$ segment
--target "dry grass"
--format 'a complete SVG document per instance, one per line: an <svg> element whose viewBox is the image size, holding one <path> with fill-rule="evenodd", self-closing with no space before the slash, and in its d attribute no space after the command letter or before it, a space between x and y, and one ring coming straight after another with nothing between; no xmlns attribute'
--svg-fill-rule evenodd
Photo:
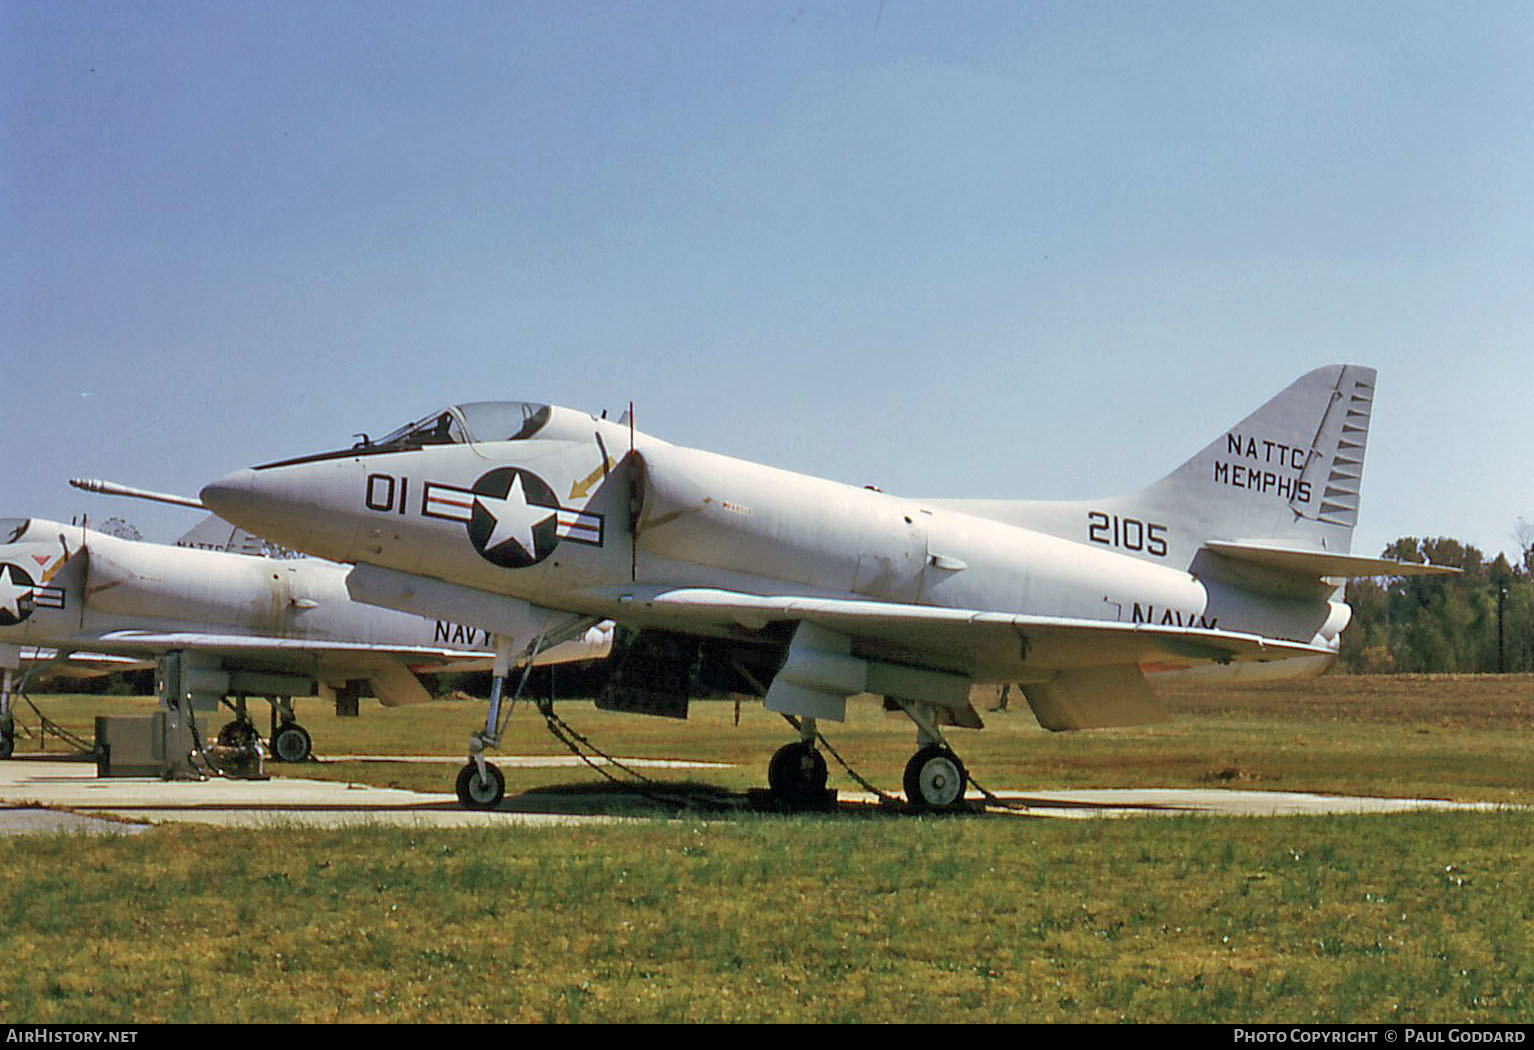
<svg viewBox="0 0 1534 1050"><path fill-rule="evenodd" d="M1160 685L1157 692L1173 713L1198 716L1210 715L1292 723L1328 723L1449 729L1487 729L1511 732L1534 732L1534 675L1411 675L1369 676L1329 675L1307 681L1221 686Z"/></svg>

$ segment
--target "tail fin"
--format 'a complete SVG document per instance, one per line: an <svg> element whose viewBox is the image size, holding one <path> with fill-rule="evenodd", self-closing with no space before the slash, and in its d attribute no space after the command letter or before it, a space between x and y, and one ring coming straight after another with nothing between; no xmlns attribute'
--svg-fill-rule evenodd
<svg viewBox="0 0 1534 1050"><path fill-rule="evenodd" d="M209 515L175 541L175 546L222 551L257 556L268 556L272 553L266 541L229 523L215 515Z"/></svg>
<svg viewBox="0 0 1534 1050"><path fill-rule="evenodd" d="M1302 376L1160 481L1126 496L1086 501L934 500L955 509L1073 540L1105 545L1116 551L1181 568L1190 567L1201 549L1210 542L1345 555L1357 520L1361 479L1376 376L1375 369L1354 365L1331 365Z"/></svg>
<svg viewBox="0 0 1534 1050"><path fill-rule="evenodd" d="M1163 479L1132 495L1104 502L1105 510L1164 525L1168 533L1169 559L1184 566L1207 540L1268 541L1288 547L1347 554L1357 520L1361 480L1376 379L1375 369L1354 365L1334 365L1308 372Z"/></svg>

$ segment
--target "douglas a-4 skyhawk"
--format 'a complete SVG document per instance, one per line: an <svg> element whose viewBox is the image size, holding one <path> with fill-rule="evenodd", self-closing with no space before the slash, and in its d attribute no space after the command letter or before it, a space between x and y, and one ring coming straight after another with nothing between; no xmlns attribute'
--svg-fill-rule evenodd
<svg viewBox="0 0 1534 1050"><path fill-rule="evenodd" d="M916 725L917 746L903 781L911 803L936 809L962 803L968 774L942 735L942 726L982 727L969 695L977 683L1019 683L1040 724L1054 730L1134 724L1164 717L1145 681L1147 670L1265 664L1278 673L1315 674L1334 659L1351 610L1341 599L1342 578L1440 570L1349 555L1376 379L1372 368L1337 365L1301 377L1165 478L1128 496L1079 502L907 498L669 444L620 422L553 405L480 401L445 408L375 441L240 471L203 489L202 500L221 516L271 540L353 565L346 584L354 598L396 609L481 624L497 633L497 679L485 732L476 733L457 787L466 806L497 806L505 781L483 752L497 743L500 686L510 665L608 618L624 629L599 706L685 718L688 701L723 679L763 695L766 708L796 719L800 737L774 754L767 773L772 792L790 802L823 794L827 767L816 745L816 721L842 719L847 698L870 692L906 713Z"/></svg>
<svg viewBox="0 0 1534 1050"><path fill-rule="evenodd" d="M217 684L216 695L249 693L268 698L273 704L272 752L283 761L301 761L312 746L308 732L293 719L293 696L369 691L388 706L429 701L416 671L468 670L492 665L491 638L483 629L430 620L351 601L345 586L346 567L311 559L269 558L132 541L82 527L35 519L0 519L0 758L10 756L15 743L10 703L17 669L25 662L59 669L152 666L172 655ZM548 655L549 661L595 658L606 652L605 633L595 630ZM249 737L248 722L234 725L238 736Z"/></svg>

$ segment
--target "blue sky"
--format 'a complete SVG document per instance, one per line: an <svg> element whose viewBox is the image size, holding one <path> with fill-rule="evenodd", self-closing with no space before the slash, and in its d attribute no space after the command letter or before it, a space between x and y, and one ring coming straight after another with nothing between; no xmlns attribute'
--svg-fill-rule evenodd
<svg viewBox="0 0 1534 1050"><path fill-rule="evenodd" d="M190 527L191 514L74 492L65 479L83 474L187 494L232 469L378 434L446 402L506 397L620 411L632 399L640 427L666 439L909 495L1076 498L1125 492L1164 474L1301 373L1332 361L1374 365L1381 373L1354 549L1370 554L1400 535L1454 535L1489 552L1513 548L1515 520L1534 516L1534 12L1520 3L746 3L94 3L0 1L0 351L11 422L0 515L128 517L153 539Z"/></svg>

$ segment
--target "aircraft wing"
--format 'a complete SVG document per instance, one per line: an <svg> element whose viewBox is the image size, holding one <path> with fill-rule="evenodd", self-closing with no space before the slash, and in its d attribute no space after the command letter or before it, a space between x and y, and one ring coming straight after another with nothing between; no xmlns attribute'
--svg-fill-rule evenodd
<svg viewBox="0 0 1534 1050"><path fill-rule="evenodd" d="M51 675L69 677L96 677L120 671L153 669L154 661L117 654L82 651L59 651L53 648L37 647L21 647L19 661L24 665L46 665L46 672Z"/></svg>
<svg viewBox="0 0 1534 1050"><path fill-rule="evenodd" d="M1158 664L1190 666L1208 661L1225 662L1271 661L1300 656L1334 655L1330 649L1299 642L1207 628L1124 623L818 597L766 596L703 588L661 590L643 599L648 621L663 620L680 630L735 625L755 631L775 620L805 621L849 637L863 650L882 658L959 671L996 681L1025 681L1059 672L1104 665Z"/></svg>
<svg viewBox="0 0 1534 1050"><path fill-rule="evenodd" d="M316 654L370 654L396 657L412 664L434 662L458 666L462 663L482 662L489 666L490 653L438 647L239 635L192 632L160 632L130 629L108 632L98 637L103 644L118 644L157 651L192 649L212 652L249 654L269 651Z"/></svg>
<svg viewBox="0 0 1534 1050"><path fill-rule="evenodd" d="M162 632L127 629L105 633L94 640L95 644L137 652L165 652L178 649L188 649L256 663L272 669L370 680L375 694L387 706L423 703L432 699L415 675L443 671L492 671L495 657L492 652L427 645L388 644L314 639L232 635L201 632ZM606 632L588 632L587 636L554 648L539 657L537 663L556 663L605 657L611 636Z"/></svg>
<svg viewBox="0 0 1534 1050"><path fill-rule="evenodd" d="M431 698L414 673L441 670L489 670L493 654L440 647L219 634L199 632L160 632L140 630L118 630L101 635L96 641L103 646L116 646L137 651L165 652L181 648L254 662L271 669L369 679L374 692L387 707L428 702Z"/></svg>

